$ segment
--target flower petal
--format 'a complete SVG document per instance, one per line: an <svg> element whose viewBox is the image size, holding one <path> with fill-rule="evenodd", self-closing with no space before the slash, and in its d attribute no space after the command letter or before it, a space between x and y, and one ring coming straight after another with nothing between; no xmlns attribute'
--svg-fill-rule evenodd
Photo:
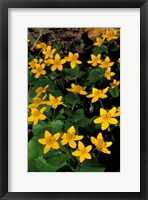
<svg viewBox="0 0 148 200"><path fill-rule="evenodd" d="M90 139L93 144L96 145L97 145L97 139L92 136Z"/></svg>
<svg viewBox="0 0 148 200"><path fill-rule="evenodd" d="M56 139L54 140L58 140L60 136L60 133L57 133L52 136Z"/></svg>
<svg viewBox="0 0 148 200"><path fill-rule="evenodd" d="M108 113L107 112L105 109L101 108L100 109L100 114L101 116Z"/></svg>
<svg viewBox="0 0 148 200"><path fill-rule="evenodd" d="M75 133L75 127L73 126L71 126L68 130L67 132L70 133Z"/></svg>
<svg viewBox="0 0 148 200"><path fill-rule="evenodd" d="M92 148L92 145L88 145L86 148L87 152L90 152Z"/></svg>
<svg viewBox="0 0 148 200"><path fill-rule="evenodd" d="M59 149L60 147L58 142L54 142L52 145L52 148L55 149Z"/></svg>
<svg viewBox="0 0 148 200"><path fill-rule="evenodd" d="M82 139L84 137L81 135L76 135L74 140L77 141Z"/></svg>
<svg viewBox="0 0 148 200"><path fill-rule="evenodd" d="M76 142L74 140L70 140L69 142L69 146L72 148L76 148Z"/></svg>
<svg viewBox="0 0 148 200"><path fill-rule="evenodd" d="M81 155L80 154L80 158L79 159L81 163L85 160L85 157Z"/></svg>
<svg viewBox="0 0 148 200"><path fill-rule="evenodd" d="M46 141L45 138L40 138L42 139L38 139L38 142L43 145L46 145Z"/></svg>
<svg viewBox="0 0 148 200"><path fill-rule="evenodd" d="M44 148L43 153L46 154L51 148L51 146L50 145L46 145Z"/></svg>
<svg viewBox="0 0 148 200"><path fill-rule="evenodd" d="M116 112L116 107L113 107L108 113L112 116L114 116Z"/></svg>
<svg viewBox="0 0 148 200"><path fill-rule="evenodd" d="M68 140L67 139L63 139L61 142L62 145L64 145L68 143Z"/></svg>
<svg viewBox="0 0 148 200"><path fill-rule="evenodd" d="M101 128L103 130L107 129L109 125L109 123L107 122L103 122Z"/></svg>
<svg viewBox="0 0 148 200"><path fill-rule="evenodd" d="M110 118L109 121L110 124L117 124L118 123L117 119L113 118Z"/></svg>
<svg viewBox="0 0 148 200"><path fill-rule="evenodd" d="M105 142L105 146L108 147L110 147L112 144L112 142Z"/></svg>
<svg viewBox="0 0 148 200"><path fill-rule="evenodd" d="M77 151L72 152L72 155L75 156L80 156L80 151L76 150Z"/></svg>
<svg viewBox="0 0 148 200"><path fill-rule="evenodd" d="M91 159L91 157L90 153L86 153L85 156L86 159Z"/></svg>
<svg viewBox="0 0 148 200"><path fill-rule="evenodd" d="M78 148L80 149L85 148L84 144L80 141L78 143Z"/></svg>
<svg viewBox="0 0 148 200"><path fill-rule="evenodd" d="M45 138L51 137L52 136L50 132L46 131L45 132Z"/></svg>
<svg viewBox="0 0 148 200"><path fill-rule="evenodd" d="M97 118L93 121L95 124L102 123L102 119L103 118L99 117Z"/></svg>

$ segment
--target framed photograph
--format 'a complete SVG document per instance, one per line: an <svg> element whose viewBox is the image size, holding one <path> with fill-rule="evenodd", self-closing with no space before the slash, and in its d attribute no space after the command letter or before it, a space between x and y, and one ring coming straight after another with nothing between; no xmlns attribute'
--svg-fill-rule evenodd
<svg viewBox="0 0 148 200"><path fill-rule="evenodd" d="M138 199L147 199L147 170L148 164L146 142L147 144L146 129L146 104L147 100L146 83L147 44L146 40L147 30L147 18L148 4L146 0L122 1L72 1L66 2L61 0L53 1L47 0L43 1L37 0L13 0L5 2L1 1L1 41L2 45L1 52L1 118L0 122L1 132L1 146L0 165L1 189L0 195L1 199L61 199L65 198L70 199L103 199L117 198L127 199L131 198Z"/></svg>

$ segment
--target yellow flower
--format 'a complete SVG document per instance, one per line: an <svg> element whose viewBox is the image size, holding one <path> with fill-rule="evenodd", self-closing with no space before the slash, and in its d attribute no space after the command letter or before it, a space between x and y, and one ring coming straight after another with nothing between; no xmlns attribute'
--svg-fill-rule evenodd
<svg viewBox="0 0 148 200"><path fill-rule="evenodd" d="M90 145L86 147L84 145L80 140L78 143L78 150L77 150L73 152L72 153L73 156L79 157L80 162L82 163L85 159L91 159L91 154L89 153L91 150L92 149L92 145Z"/></svg>
<svg viewBox="0 0 148 200"><path fill-rule="evenodd" d="M51 46L47 46L46 49L43 50L43 54L45 55L45 59L52 58L53 58L53 54L55 53L56 49L52 49L52 47Z"/></svg>
<svg viewBox="0 0 148 200"><path fill-rule="evenodd" d="M104 76L105 76L107 80L111 80L111 77L115 75L115 73L113 72L111 72L111 68L109 67L108 67L105 72Z"/></svg>
<svg viewBox="0 0 148 200"><path fill-rule="evenodd" d="M84 137L81 135L75 135L75 128L76 127L72 126L68 129L67 133L65 133L63 134L61 143L62 145L66 145L68 143L71 148L76 148L76 142L74 142L80 140Z"/></svg>
<svg viewBox="0 0 148 200"><path fill-rule="evenodd" d="M59 139L60 135L60 133L57 133L52 136L50 132L46 131L45 132L44 138L45 136L45 138L38 139L38 142L43 145L45 145L43 152L45 155L51 148L55 149L59 149L60 147L58 142L56 141Z"/></svg>
<svg viewBox="0 0 148 200"><path fill-rule="evenodd" d="M120 58L119 59L118 57L117 62L120 63Z"/></svg>
<svg viewBox="0 0 148 200"><path fill-rule="evenodd" d="M103 99L108 97L107 96L105 93L108 91L109 87L104 88L106 89L100 90L96 88L92 88L92 94L87 95L86 97L88 98L92 98L92 101L91 99L92 103L93 103L99 100L99 99Z"/></svg>
<svg viewBox="0 0 148 200"><path fill-rule="evenodd" d="M116 117L120 116L120 107L116 108L116 114L115 112L114 117Z"/></svg>
<svg viewBox="0 0 148 200"><path fill-rule="evenodd" d="M49 101L44 101L44 103L50 106L54 109L56 109L58 106L63 104L63 102L61 102L62 98L62 96L60 96L56 98L51 94L49 94Z"/></svg>
<svg viewBox="0 0 148 200"><path fill-rule="evenodd" d="M116 108L114 106L111 110L110 109L108 113L105 109L101 108L100 109L100 117L96 118L94 121L95 124L102 123L101 128L103 130L107 129L110 124L116 124L118 123L117 119L114 118L116 112Z"/></svg>
<svg viewBox="0 0 148 200"><path fill-rule="evenodd" d="M93 60L87 61L89 65L90 63L92 66L96 66L102 62L100 58L101 58L101 54L99 54L96 56L92 54L91 55L91 59Z"/></svg>
<svg viewBox="0 0 148 200"><path fill-rule="evenodd" d="M70 62L70 65L73 70L76 66L76 64L81 64L82 62L78 60L79 56L79 54L77 53L74 54L70 52L69 53L68 57L64 58L69 62Z"/></svg>
<svg viewBox="0 0 148 200"><path fill-rule="evenodd" d="M99 133L97 136L97 138L92 137L90 138L91 142L95 145L97 150L107 154L108 154L112 153L106 148L109 147L112 145L112 142L105 142L103 138L102 133Z"/></svg>
<svg viewBox="0 0 148 200"><path fill-rule="evenodd" d="M57 69L60 71L64 70L63 69L63 65L66 61L66 59L61 59L60 55L58 53L55 55L55 59L53 60L54 59L50 59L50 64L54 64L51 66L51 71L55 71Z"/></svg>
<svg viewBox="0 0 148 200"><path fill-rule="evenodd" d="M36 68L31 70L32 73L35 73L35 78L39 78L41 74L42 75L45 75L46 73L45 69L44 71L45 65L44 63L40 64L38 64L40 63L36 64Z"/></svg>
<svg viewBox="0 0 148 200"><path fill-rule="evenodd" d="M100 38L96 38L96 43L95 41L94 45L100 47L102 43L103 43L105 39Z"/></svg>
<svg viewBox="0 0 148 200"><path fill-rule="evenodd" d="M76 93L81 95L85 95L88 93L85 91L83 91L87 88L79 85L75 85L73 82L71 85L71 88L66 88L67 90L76 94Z"/></svg>
<svg viewBox="0 0 148 200"><path fill-rule="evenodd" d="M36 91L36 95L37 93L36 97L40 96L41 94L46 92L46 90L49 86L50 85L46 85L44 88L42 87L37 88Z"/></svg>
<svg viewBox="0 0 148 200"><path fill-rule="evenodd" d="M36 108L43 103L43 102L46 97L46 94L43 98L39 98L37 97L33 98L33 102L32 103L28 105L29 106L27 107L31 109Z"/></svg>
<svg viewBox="0 0 148 200"><path fill-rule="evenodd" d="M103 60L105 61L102 61L101 65L98 66L101 68L106 68L111 67L114 63L115 62L110 62L110 58L108 56Z"/></svg>
<svg viewBox="0 0 148 200"><path fill-rule="evenodd" d="M38 60L37 59L33 59L30 63L29 61L30 68L29 66L28 69L32 68L32 69L36 67L36 65L38 62Z"/></svg>
<svg viewBox="0 0 148 200"><path fill-rule="evenodd" d="M43 51L46 49L47 45L46 44L42 42L43 43L38 43L36 46L37 49L41 49Z"/></svg>
<svg viewBox="0 0 148 200"><path fill-rule="evenodd" d="M116 87L120 84L120 81L118 81L114 79L112 83L110 83L112 89Z"/></svg>
<svg viewBox="0 0 148 200"><path fill-rule="evenodd" d="M117 31L113 29L114 30L106 30L106 33L101 36L105 39L106 37L107 41L109 41L114 40L118 38L117 33Z"/></svg>
<svg viewBox="0 0 148 200"><path fill-rule="evenodd" d="M39 110L35 108L31 110L31 115L32 116L28 117L28 121L31 122L33 122L34 126L37 125L39 120L45 120L46 118L46 116L42 113L47 109L44 107L40 110Z"/></svg>

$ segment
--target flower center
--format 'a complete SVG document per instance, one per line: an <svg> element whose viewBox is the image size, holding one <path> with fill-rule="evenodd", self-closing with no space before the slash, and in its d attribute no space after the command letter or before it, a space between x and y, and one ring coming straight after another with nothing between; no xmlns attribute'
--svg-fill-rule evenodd
<svg viewBox="0 0 148 200"><path fill-rule="evenodd" d="M107 121L109 120L111 116L110 115L109 113L102 115L102 120Z"/></svg>
<svg viewBox="0 0 148 200"><path fill-rule="evenodd" d="M96 147L98 150L102 150L102 149L104 145L104 141L100 139L99 141L98 139L98 142L96 146Z"/></svg>
<svg viewBox="0 0 148 200"><path fill-rule="evenodd" d="M53 102L53 104L56 104L60 101L58 99L54 99Z"/></svg>
<svg viewBox="0 0 148 200"><path fill-rule="evenodd" d="M43 70L41 66L38 66L36 69L39 74L42 70Z"/></svg>
<svg viewBox="0 0 148 200"><path fill-rule="evenodd" d="M98 57L95 57L94 60L94 62L98 62L99 61Z"/></svg>
<svg viewBox="0 0 148 200"><path fill-rule="evenodd" d="M55 60L55 65L60 65L60 63L61 65L60 60Z"/></svg>
<svg viewBox="0 0 148 200"><path fill-rule="evenodd" d="M40 112L37 110L36 109L33 113L34 114L32 115L36 117L40 115Z"/></svg>
<svg viewBox="0 0 148 200"><path fill-rule="evenodd" d="M55 139L51 136L46 138L46 142L48 145L52 145L55 141Z"/></svg>
<svg viewBox="0 0 148 200"><path fill-rule="evenodd" d="M86 154L87 152L85 148L83 149L80 150L80 151L82 155Z"/></svg>
<svg viewBox="0 0 148 200"><path fill-rule="evenodd" d="M73 54L71 62L72 61L76 61L77 59L78 58L74 55Z"/></svg>
<svg viewBox="0 0 148 200"><path fill-rule="evenodd" d="M67 139L70 140L74 140L75 136L73 132L71 133L67 133Z"/></svg>
<svg viewBox="0 0 148 200"><path fill-rule="evenodd" d="M108 71L105 72L106 76L110 76L110 72L106 72Z"/></svg>

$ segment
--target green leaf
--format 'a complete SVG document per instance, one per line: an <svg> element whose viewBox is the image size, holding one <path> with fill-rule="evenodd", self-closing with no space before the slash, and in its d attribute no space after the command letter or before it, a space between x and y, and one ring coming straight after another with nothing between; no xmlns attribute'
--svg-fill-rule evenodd
<svg viewBox="0 0 148 200"><path fill-rule="evenodd" d="M101 80L103 78L104 74L104 69L98 68L94 69L91 69L89 75L88 80L92 83L94 83Z"/></svg>
<svg viewBox="0 0 148 200"><path fill-rule="evenodd" d="M107 51L107 46L103 44L99 47L94 47L92 51L93 51L93 54L97 56L99 54L103 53Z"/></svg>
<svg viewBox="0 0 148 200"><path fill-rule="evenodd" d="M82 109L77 110L74 114L74 118L73 116L74 122L77 122L83 119L84 119L85 115L84 114L84 110Z"/></svg>
<svg viewBox="0 0 148 200"><path fill-rule="evenodd" d="M55 171L53 167L48 164L46 160L41 157L43 156L39 157L36 159L32 160L28 162L28 170L31 172L51 172Z"/></svg>
<svg viewBox="0 0 148 200"><path fill-rule="evenodd" d="M78 172L104 172L105 168L106 167L104 167L97 161L90 160L86 160L75 170Z"/></svg>
<svg viewBox="0 0 148 200"><path fill-rule="evenodd" d="M71 93L68 93L65 97L65 101L69 104L73 104L75 100L76 103L79 103L80 99L80 98L77 94L77 96L73 93L69 92Z"/></svg>
<svg viewBox="0 0 148 200"><path fill-rule="evenodd" d="M69 68L71 69L67 68L65 68L64 71L66 74L67 75L71 77L72 77L76 76L79 72L79 68L80 69L78 65L75 65L77 66L73 69Z"/></svg>
<svg viewBox="0 0 148 200"><path fill-rule="evenodd" d="M110 88L109 91L110 95L111 94L113 98L117 98L119 96L120 92L119 88L117 87L113 88L114 89Z"/></svg>
<svg viewBox="0 0 148 200"><path fill-rule="evenodd" d="M31 160L36 158L42 155L43 153L43 145L42 145L38 142L36 137L34 137L29 141L28 148L28 160Z"/></svg>
<svg viewBox="0 0 148 200"><path fill-rule="evenodd" d="M69 109L68 108L64 108L64 111L67 116L71 118L73 116L73 112Z"/></svg>

